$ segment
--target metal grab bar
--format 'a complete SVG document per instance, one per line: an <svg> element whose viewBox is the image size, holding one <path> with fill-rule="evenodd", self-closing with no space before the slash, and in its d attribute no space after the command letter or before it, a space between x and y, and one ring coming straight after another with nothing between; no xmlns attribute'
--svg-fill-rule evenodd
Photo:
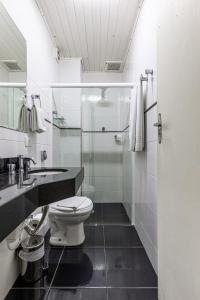
<svg viewBox="0 0 200 300"><path fill-rule="evenodd" d="M92 131L88 131L82 130L82 133L122 133L128 129L129 127L129 125L128 125L122 130L110 130L112 131L107 130L95 131L96 130Z"/></svg>

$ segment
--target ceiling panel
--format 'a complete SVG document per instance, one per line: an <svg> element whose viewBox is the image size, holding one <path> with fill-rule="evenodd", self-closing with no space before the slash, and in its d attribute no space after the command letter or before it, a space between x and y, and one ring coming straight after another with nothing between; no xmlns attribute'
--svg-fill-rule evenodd
<svg viewBox="0 0 200 300"><path fill-rule="evenodd" d="M63 57L82 57L85 71L105 71L105 61L110 60L120 60L124 61L127 48L128 47L132 31L136 18L140 0L55 0L36 0L42 14L46 21L57 46L60 50Z"/></svg>

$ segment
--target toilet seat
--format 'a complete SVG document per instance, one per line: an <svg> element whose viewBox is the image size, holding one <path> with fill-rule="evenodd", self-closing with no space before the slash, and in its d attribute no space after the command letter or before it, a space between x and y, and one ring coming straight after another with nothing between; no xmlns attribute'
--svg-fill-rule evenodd
<svg viewBox="0 0 200 300"><path fill-rule="evenodd" d="M81 197L75 196L74 197L68 198L51 204L50 209L50 213L52 209L55 213L56 210L59 214L68 215L76 215L90 212L91 211L93 207L93 203L92 202L89 198L85 197Z"/></svg>

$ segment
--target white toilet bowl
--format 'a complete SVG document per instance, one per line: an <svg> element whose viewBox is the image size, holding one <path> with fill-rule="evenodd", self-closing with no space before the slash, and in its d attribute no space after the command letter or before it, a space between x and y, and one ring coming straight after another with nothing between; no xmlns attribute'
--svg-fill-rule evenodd
<svg viewBox="0 0 200 300"><path fill-rule="evenodd" d="M50 240L50 244L58 246L75 246L79 245L83 243L85 239L84 228L84 223L90 215L93 209L93 203L89 198L85 197L80 197L77 196L69 198L51 204L49 212L49 219L51 235Z"/></svg>

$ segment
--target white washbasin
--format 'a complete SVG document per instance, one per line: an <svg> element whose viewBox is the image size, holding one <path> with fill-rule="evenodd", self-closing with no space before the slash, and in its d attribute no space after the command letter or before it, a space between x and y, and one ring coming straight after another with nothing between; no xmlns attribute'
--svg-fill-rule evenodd
<svg viewBox="0 0 200 300"><path fill-rule="evenodd" d="M40 169L36 170L33 170L28 173L35 176L41 176L52 175L61 174L68 171L67 169Z"/></svg>

